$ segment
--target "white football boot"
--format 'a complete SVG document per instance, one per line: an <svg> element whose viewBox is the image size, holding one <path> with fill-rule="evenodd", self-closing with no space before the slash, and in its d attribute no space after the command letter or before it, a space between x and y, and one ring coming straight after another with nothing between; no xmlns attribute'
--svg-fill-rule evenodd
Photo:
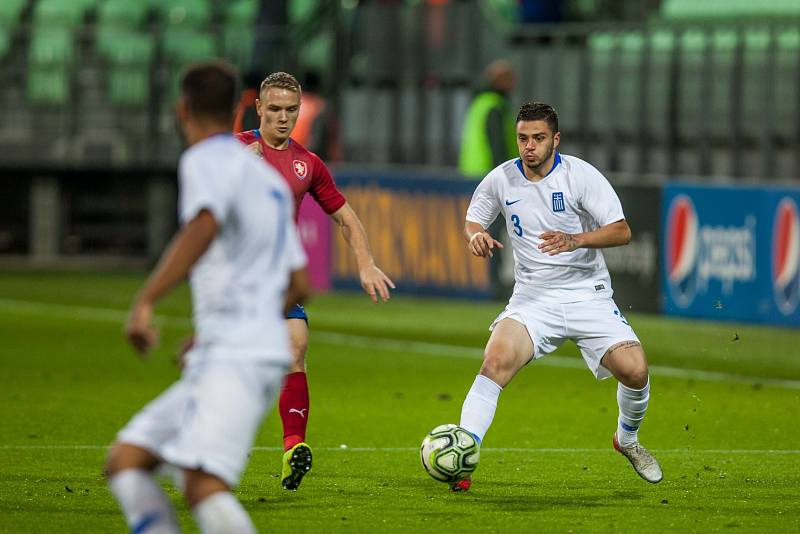
<svg viewBox="0 0 800 534"><path fill-rule="evenodd" d="M615 432L613 439L613 444L614 448L628 459L638 474L646 481L654 484L660 482L663 478L663 474L660 465L653 455L644 447L638 441L632 444L625 446L620 445Z"/></svg>

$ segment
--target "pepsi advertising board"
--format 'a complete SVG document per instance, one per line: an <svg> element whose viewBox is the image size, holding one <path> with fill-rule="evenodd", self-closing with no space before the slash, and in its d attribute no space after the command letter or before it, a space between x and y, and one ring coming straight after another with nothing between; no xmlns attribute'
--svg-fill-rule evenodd
<svg viewBox="0 0 800 534"><path fill-rule="evenodd" d="M662 283L665 314L786 325L800 325L800 198L800 189L669 184L665 187L663 196Z"/></svg>

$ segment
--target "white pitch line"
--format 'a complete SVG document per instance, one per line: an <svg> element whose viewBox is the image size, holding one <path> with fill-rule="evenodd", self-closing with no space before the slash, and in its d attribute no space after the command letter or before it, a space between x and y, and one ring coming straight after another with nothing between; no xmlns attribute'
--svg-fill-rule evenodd
<svg viewBox="0 0 800 534"><path fill-rule="evenodd" d="M318 341L328 344L362 348L374 348L405 353L412 353L477 360L482 359L483 348L469 347L439 343L421 342L311 330L311 341ZM128 313L117 309L38 302L13 299L0 298L0 311L6 311L63 318L70 318L124 324ZM788 389L800 390L800 380L759 377L720 372L650 365L650 375L715 382L759 384ZM549 355L535 361L533 365L539 365L575 369L586 369L584 362L577 358L554 355ZM188 318L164 315L157 315L155 319L157 324L171 327L192 328L192 321Z"/></svg>
<svg viewBox="0 0 800 534"><path fill-rule="evenodd" d="M800 449L679 449L655 449L651 451L661 454L706 454L729 455L800 455ZM614 453L613 449L609 448L528 448L506 447L485 447L480 452L489 453L559 454L588 453ZM101 445L0 445L0 450L107 450L109 446ZM335 452L398 452L411 453L420 451L418 447L343 447L314 447L316 451ZM282 452L284 448L278 447L255 446L250 449L257 452Z"/></svg>

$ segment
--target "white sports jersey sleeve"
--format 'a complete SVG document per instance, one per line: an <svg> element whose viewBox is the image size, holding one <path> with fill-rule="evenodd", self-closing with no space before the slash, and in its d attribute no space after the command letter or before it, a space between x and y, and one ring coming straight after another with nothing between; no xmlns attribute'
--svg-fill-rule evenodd
<svg viewBox="0 0 800 534"><path fill-rule="evenodd" d="M223 225L227 217L230 200L230 184L214 179L213 174L209 168L204 168L202 159L197 157L185 157L180 160L179 171L179 218L182 225L186 224L195 218L201 210L207 209L211 212L219 226Z"/></svg>
<svg viewBox="0 0 800 534"><path fill-rule="evenodd" d="M582 187L579 201L583 209L590 214L598 226L601 227L624 219L624 214L620 200L607 178L594 167L586 162L573 160L573 164L581 171L579 183Z"/></svg>
<svg viewBox="0 0 800 534"><path fill-rule="evenodd" d="M487 229L494 221L500 212L499 196L497 192L496 181L496 172L492 172L485 177L480 183L473 194L466 216L466 220L480 224L483 228Z"/></svg>

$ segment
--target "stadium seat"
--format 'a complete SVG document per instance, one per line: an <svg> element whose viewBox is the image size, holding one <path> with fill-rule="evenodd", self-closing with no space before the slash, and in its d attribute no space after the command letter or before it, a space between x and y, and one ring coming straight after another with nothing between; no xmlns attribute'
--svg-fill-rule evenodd
<svg viewBox="0 0 800 534"><path fill-rule="evenodd" d="M129 29L141 28L146 20L149 8L147 4L143 2L124 0L108 0L99 6L98 13L97 24L99 28L131 28Z"/></svg>
<svg viewBox="0 0 800 534"><path fill-rule="evenodd" d="M775 61L775 81L774 90L775 118L797 117L800 110L800 102L798 98L797 80L800 79L800 28L780 30L776 36L775 50L776 54ZM783 139L791 139L797 127L796 123L791 120L774 120L773 124L776 133Z"/></svg>
<svg viewBox="0 0 800 534"><path fill-rule="evenodd" d="M96 0L40 0L35 4L33 19L35 26L40 27L44 26L51 27L75 27L81 24L87 11L93 8L96 4Z"/></svg>
<svg viewBox="0 0 800 534"><path fill-rule="evenodd" d="M166 28L162 40L162 51L170 66L170 73L169 85L164 93L171 101L177 92L178 84L184 66L194 61L209 59L217 57L216 39L214 35L207 33L184 29Z"/></svg>
<svg viewBox="0 0 800 534"><path fill-rule="evenodd" d="M679 41L680 51L678 90L678 115L679 135L682 139L697 140L703 125L702 120L706 111L707 104L704 100L703 88L706 51L709 42L707 33L703 30L698 28L690 28L681 34Z"/></svg>
<svg viewBox="0 0 800 534"><path fill-rule="evenodd" d="M10 34L4 27L0 26L0 62L4 59L10 48Z"/></svg>
<svg viewBox="0 0 800 534"><path fill-rule="evenodd" d="M649 134L659 141L664 141L664 137L668 130L665 126L673 120L669 116L669 93L672 82L672 76L671 67L675 50L676 36L673 31L666 29L656 29L649 35L650 57L650 72L647 98L649 111L648 116L648 128Z"/></svg>
<svg viewBox="0 0 800 534"><path fill-rule="evenodd" d="M641 32L635 31L629 31L621 34L619 41L619 56L617 75L617 93L616 97L617 111L615 119L616 125L620 132L629 135L635 135L638 126L639 106L641 99L638 74L641 70L643 63L643 55L645 40Z"/></svg>
<svg viewBox="0 0 800 534"><path fill-rule="evenodd" d="M661 13L664 18L672 20L713 19L740 19L746 17L795 17L800 15L800 2L794 0L664 0L661 5Z"/></svg>
<svg viewBox="0 0 800 534"><path fill-rule="evenodd" d="M26 4L27 0L3 0L0 3L0 28L12 28L19 23L21 13Z"/></svg>
<svg viewBox="0 0 800 534"><path fill-rule="evenodd" d="M34 30L31 40L29 58L28 87L28 97L32 102L42 104L62 104L66 102L69 92L69 68L74 58L73 38L71 30L61 27Z"/></svg>
<svg viewBox="0 0 800 534"><path fill-rule="evenodd" d="M711 51L711 61L709 82L711 86L710 91L710 101L705 104L708 108L709 121L708 122L709 132L713 138L722 139L729 137L731 127L732 97L731 89L736 50L739 43L739 37L736 31L728 29L717 29L711 35L710 41Z"/></svg>
<svg viewBox="0 0 800 534"><path fill-rule="evenodd" d="M108 82L109 98L112 103L118 105L142 106L146 104L149 94L150 72L154 54L154 44L149 35L133 32L127 32L120 35L107 50L105 56L109 63L108 72Z"/></svg>
<svg viewBox="0 0 800 534"><path fill-rule="evenodd" d="M253 0L239 0L231 5L225 14L222 40L223 56L242 68L248 68L251 61L254 44L255 31L254 29L257 12L257 3Z"/></svg>
<svg viewBox="0 0 800 534"><path fill-rule="evenodd" d="M176 28L201 28L206 26L209 22L211 18L211 8L208 0L165 0L154 2L153 7L155 7L162 25Z"/></svg>
<svg viewBox="0 0 800 534"><path fill-rule="evenodd" d="M613 56L617 47L618 39L617 34L606 32L598 32L589 36L588 42L590 57L591 87L589 97L591 112L589 118L590 130L596 133L606 131L612 118L609 106L609 95L612 85L611 81Z"/></svg>

